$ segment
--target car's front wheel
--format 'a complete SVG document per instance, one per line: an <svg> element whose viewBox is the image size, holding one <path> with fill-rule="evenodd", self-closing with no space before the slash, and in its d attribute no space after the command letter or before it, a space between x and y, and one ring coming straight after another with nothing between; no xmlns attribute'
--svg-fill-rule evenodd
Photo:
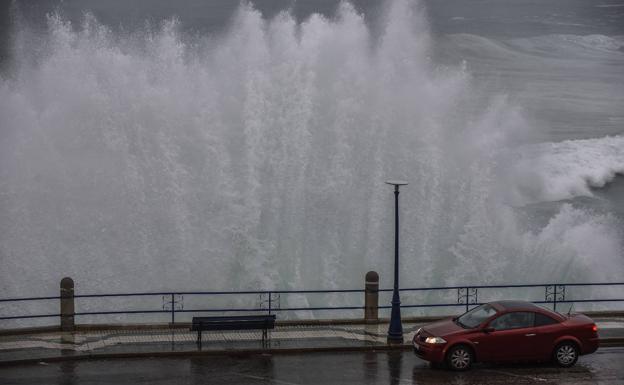
<svg viewBox="0 0 624 385"><path fill-rule="evenodd" d="M451 348L448 352L446 358L447 365L453 370L458 371L464 371L470 369L471 366L474 359L472 351L470 348L464 345L459 345Z"/></svg>
<svg viewBox="0 0 624 385"><path fill-rule="evenodd" d="M578 361L579 351L575 343L569 342L563 342L556 347L553 354L553 358L555 362L558 366L565 367L571 367Z"/></svg>

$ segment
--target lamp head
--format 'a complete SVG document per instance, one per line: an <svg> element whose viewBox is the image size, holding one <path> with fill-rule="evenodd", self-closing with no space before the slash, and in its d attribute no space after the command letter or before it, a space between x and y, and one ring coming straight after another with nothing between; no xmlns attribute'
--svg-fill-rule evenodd
<svg viewBox="0 0 624 385"><path fill-rule="evenodd" d="M400 180L389 180L384 183L391 185L398 186L408 185L408 182Z"/></svg>

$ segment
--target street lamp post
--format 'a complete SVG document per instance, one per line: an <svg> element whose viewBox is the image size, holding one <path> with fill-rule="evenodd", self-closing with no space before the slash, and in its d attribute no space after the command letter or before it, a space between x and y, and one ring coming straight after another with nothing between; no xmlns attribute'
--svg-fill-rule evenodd
<svg viewBox="0 0 624 385"><path fill-rule="evenodd" d="M391 315L389 328L387 338L387 342L391 344L403 344L403 334L401 320L399 289L399 208L398 203L399 191L399 187L408 184L406 181L391 180L386 182L386 183L394 186L395 204L395 249L394 272L394 280Z"/></svg>

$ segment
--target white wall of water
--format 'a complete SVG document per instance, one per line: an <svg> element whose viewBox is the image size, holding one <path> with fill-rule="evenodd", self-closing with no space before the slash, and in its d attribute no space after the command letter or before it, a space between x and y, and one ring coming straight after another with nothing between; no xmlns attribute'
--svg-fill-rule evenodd
<svg viewBox="0 0 624 385"><path fill-rule="evenodd" d="M545 226L537 226L526 213L511 206L508 198L526 187L527 179L516 181L513 154L535 130L505 95L485 95L464 67L439 67L431 58L432 41L424 12L416 1L391 1L378 35L372 35L362 15L345 2L331 20L314 14L299 25L287 12L266 21L252 6L242 5L225 34L191 39L180 34L175 21L133 32L113 32L88 15L82 25L71 25L60 16L50 15L47 35L36 43L23 31L16 40L16 70L0 82L0 285L3 297L54 294L62 277L71 275L82 293L158 290L203 290L360 288L366 271L378 270L383 287L390 287L393 255L393 193L383 180L399 177L411 183L401 191L401 280L403 286L570 281L610 281L622 277L622 228L617 217L564 204ZM296 297L289 305L305 305L306 298Z"/></svg>

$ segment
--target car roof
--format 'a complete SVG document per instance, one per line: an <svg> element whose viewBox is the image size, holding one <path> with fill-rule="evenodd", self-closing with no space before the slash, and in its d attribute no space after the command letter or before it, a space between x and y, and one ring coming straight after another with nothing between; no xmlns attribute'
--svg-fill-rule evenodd
<svg viewBox="0 0 624 385"><path fill-rule="evenodd" d="M530 302L525 301L513 300L501 300L503 301L490 302L489 304L493 306L498 312L521 311L530 311L537 312L542 314L547 315L559 321L565 320L564 316L560 314L543 307Z"/></svg>
<svg viewBox="0 0 624 385"><path fill-rule="evenodd" d="M522 310L539 311L544 309L530 302L525 301L513 300L505 300L501 301L498 301L490 303L500 310L505 311L517 311Z"/></svg>

